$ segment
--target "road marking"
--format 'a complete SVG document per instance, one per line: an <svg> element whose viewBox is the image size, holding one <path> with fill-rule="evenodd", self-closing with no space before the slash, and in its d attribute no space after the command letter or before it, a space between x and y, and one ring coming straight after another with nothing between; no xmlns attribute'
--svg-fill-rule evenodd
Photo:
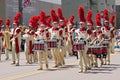
<svg viewBox="0 0 120 80"><path fill-rule="evenodd" d="M2 78L0 80L12 80L21 78L34 75L37 74L49 71L49 69L52 70L54 70L62 68L62 67L60 67L56 68L50 67L52 68L50 68L47 70L35 71L26 72L24 73L11 76L10 77ZM63 67L66 67L68 65L76 65L77 64L77 60L75 63L68 64L64 66Z"/></svg>
<svg viewBox="0 0 120 80"><path fill-rule="evenodd" d="M5 78L1 79L0 80L11 80L20 78L24 77L29 76L40 73L44 72L46 71L30 71L32 72L28 72L16 75Z"/></svg>

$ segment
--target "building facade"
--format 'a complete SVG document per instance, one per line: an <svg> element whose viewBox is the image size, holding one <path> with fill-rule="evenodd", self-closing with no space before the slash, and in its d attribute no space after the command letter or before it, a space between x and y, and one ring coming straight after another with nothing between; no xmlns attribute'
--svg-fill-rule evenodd
<svg viewBox="0 0 120 80"><path fill-rule="evenodd" d="M56 2L50 2L46 0L45 1L41 0L31 0L31 6L27 7L22 6L23 16L23 24L28 25L30 17L34 15L39 15L40 11L43 10L45 11L48 16L51 8L56 8L61 6L59 5L61 5L59 0L58 1L56 0ZM0 0L0 17L4 19L5 21L6 18L10 18L11 20L12 23L15 14L19 11L18 6L19 8L18 3L19 5L18 0ZM23 0L22 0L23 2L22 3L25 1Z"/></svg>
<svg viewBox="0 0 120 80"><path fill-rule="evenodd" d="M120 21L119 23L120 17L120 12L119 14L120 8L120 0L73 0L75 1L71 0L30 0L31 2L31 6L24 8L23 6L23 20L24 24L28 25L29 19L31 16L35 15L39 15L40 10L44 10L45 11L47 15L51 15L49 13L51 8L53 8L57 9L57 7L62 7L64 16L67 18L68 18L72 15L75 15L75 22L78 21L79 21L78 14L78 8L81 4L82 5L85 7L85 14L86 16L86 12L90 9L94 10L93 11L93 20L95 20L95 16L94 16L98 11L100 12L105 8L107 8L111 14L112 13L114 9L114 11L116 14L116 25L117 27L120 26ZM0 0L0 17L4 19L4 20L9 17L12 20L17 11L18 13L18 0ZM23 1L25 0L21 0Z"/></svg>
<svg viewBox="0 0 120 80"><path fill-rule="evenodd" d="M93 20L95 20L95 16L94 16L97 12L101 12L104 8L107 8L111 13L112 11L112 9L115 4L115 0L73 0L75 1L71 0L62 0L61 4L62 3L61 7L62 5L64 16L68 18L73 14L74 16L75 14L75 20L78 21L79 21L78 14L78 8L80 5L84 6L85 10L85 16L87 12L90 8L93 12Z"/></svg>

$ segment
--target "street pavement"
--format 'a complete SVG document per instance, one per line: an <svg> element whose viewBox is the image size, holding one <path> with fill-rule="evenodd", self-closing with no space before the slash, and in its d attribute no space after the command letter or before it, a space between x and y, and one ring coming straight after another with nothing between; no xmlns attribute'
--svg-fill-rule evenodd
<svg viewBox="0 0 120 80"><path fill-rule="evenodd" d="M2 61L0 63L0 80L120 80L120 52L116 52L115 54L111 54L111 64L109 65L103 65L102 67L96 68L92 68L92 70L90 70L84 73L78 73L79 69L78 63L79 65L79 60L76 59L76 57L72 57L68 56L65 58L66 64L65 66L57 68L53 68L54 62L54 60L49 60L49 68L47 71L45 68L45 64L44 66L44 70L40 71L37 71L38 66L37 62L33 64L26 64L25 61L25 57L24 52L19 53L21 54L20 59L20 66L15 66L10 64L11 62L11 53L10 55L10 59L7 61L3 60L5 59L5 55L3 53L2 57Z"/></svg>

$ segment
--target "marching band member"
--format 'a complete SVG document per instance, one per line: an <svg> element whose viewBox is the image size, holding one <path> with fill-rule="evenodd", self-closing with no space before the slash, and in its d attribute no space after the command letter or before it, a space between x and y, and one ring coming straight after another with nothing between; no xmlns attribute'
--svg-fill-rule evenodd
<svg viewBox="0 0 120 80"><path fill-rule="evenodd" d="M37 53L32 51L32 46L35 40L35 34L36 36L35 32L38 28L38 24L39 18L38 16L32 16L30 20L30 26L31 24L30 29L30 35L29 48L29 56L28 54L30 62L28 63L32 63L35 62L35 61L36 57L35 59L36 55L35 54Z"/></svg>
<svg viewBox="0 0 120 80"><path fill-rule="evenodd" d="M58 8L58 12L59 24L59 31L60 45L60 49L59 47L60 51L59 49L60 53L59 52L60 56L60 57L62 61L62 64L65 64L64 56L66 53L65 52L66 48L64 44L65 44L64 33L65 28L64 30L65 26L64 25L64 18L62 13L62 9L60 8Z"/></svg>
<svg viewBox="0 0 120 80"><path fill-rule="evenodd" d="M51 37L50 30L52 26L51 25L51 17L48 17L46 21L46 26L47 26L46 31L46 35L47 37L46 36L47 41L50 40ZM50 59L52 59L51 49L48 49L47 52L49 60Z"/></svg>
<svg viewBox="0 0 120 80"><path fill-rule="evenodd" d="M28 56L29 62L30 64L34 62L34 54L32 50L32 47L35 40L34 38L35 34L35 31L34 30L30 30L29 34L30 36L29 45L29 49L28 47L29 51Z"/></svg>
<svg viewBox="0 0 120 80"><path fill-rule="evenodd" d="M88 67L88 62L86 54L87 52L87 47L85 46L85 42L87 35L85 28L86 28L86 21L84 17L84 7L82 6L81 5L78 9L78 15L80 19L80 23L79 24L80 28L76 30L77 34L77 38L76 36L78 43L80 41L84 41L84 49L79 51L78 52L80 56L80 61L79 61L81 69L80 68L80 72L86 72L89 66Z"/></svg>
<svg viewBox="0 0 120 80"><path fill-rule="evenodd" d="M67 45L67 50L68 50L69 55L73 55L72 45L73 45L74 39L73 39L73 32L74 32L73 30L75 29L73 27L74 27L74 22L73 21L74 20L74 15L73 15L70 17L67 27L68 28L68 40L66 45ZM73 29L73 30L72 30Z"/></svg>
<svg viewBox="0 0 120 80"><path fill-rule="evenodd" d="M19 19L21 15L21 14L19 11L14 18L14 23L13 24L14 30L12 32L12 40L11 38L12 44L12 64L16 64L16 66L19 66L19 62L20 58L19 60L20 54L18 53L20 53L21 39L21 31L19 27L19 23L20 25L19 20Z"/></svg>
<svg viewBox="0 0 120 80"><path fill-rule="evenodd" d="M58 16L56 14L54 9L51 9L51 15L53 23L52 21L52 27L51 40L55 40L53 39L57 40L58 46L57 48L53 48L52 51L52 53L54 57L55 62L55 66L53 67L57 67L62 65L62 62L60 57L59 50L58 48L61 46L59 46L60 44L59 37L58 24Z"/></svg>
<svg viewBox="0 0 120 80"><path fill-rule="evenodd" d="M30 32L30 38L31 36L30 41L30 45L32 43L33 44L37 36L37 34L35 34L35 32L38 28L38 24L39 18L38 16L32 16L30 19L30 24L29 22L30 28L29 26L31 33L32 31L32 35ZM29 56L32 56L30 58L32 62L38 61L37 60L37 53L38 52L34 51L29 50L30 52ZM30 46L30 48L31 48L31 47Z"/></svg>
<svg viewBox="0 0 120 80"><path fill-rule="evenodd" d="M111 38L111 34L109 26L109 21L108 10L106 9L104 9L104 32L103 32L105 35L105 41L106 39L109 43L107 48L108 48L107 56L106 59L105 64L108 63L106 64L110 64L110 56L111 48L110 47L111 43L110 42Z"/></svg>
<svg viewBox="0 0 120 80"><path fill-rule="evenodd" d="M95 38L92 40L90 44L94 44L95 48L97 46L101 46L103 41L104 41L104 36L106 36L102 33L101 29L101 25L102 27L100 19L101 17L99 13L97 13L96 16L96 29L94 33ZM102 54L92 53L95 55L94 60L95 67L98 67L97 57L98 58L100 59L101 63L101 67L103 64L103 59L101 59L101 55ZM99 58L99 57L100 57L100 58Z"/></svg>
<svg viewBox="0 0 120 80"><path fill-rule="evenodd" d="M59 48L59 53L61 60L61 64L64 65L65 63L64 56L65 52L64 49L66 49L62 46L64 45L63 38L63 29L61 27L59 30L59 43L60 41L59 45L60 43Z"/></svg>
<svg viewBox="0 0 120 80"><path fill-rule="evenodd" d="M111 36L111 43L110 47L111 49L111 53L114 53L114 41L115 43L114 39L115 33L114 23L115 15L113 14L110 19L110 24L109 22L110 26Z"/></svg>
<svg viewBox="0 0 120 80"><path fill-rule="evenodd" d="M2 49L2 42L3 32L2 34L1 28L3 20L0 18L0 61L1 61Z"/></svg>
<svg viewBox="0 0 120 80"><path fill-rule="evenodd" d="M36 62L38 62L38 56L37 51L32 51L33 53L33 60L34 64ZM35 32L34 37L33 35L34 38L33 43L33 45L36 40L37 40L38 36L36 32Z"/></svg>
<svg viewBox="0 0 120 80"><path fill-rule="evenodd" d="M67 27L68 23L68 19L64 19L64 27L65 27L63 32L64 34L64 41L65 53L67 54L63 55L66 57L68 54L69 53L68 48L68 36L69 38L68 26Z"/></svg>
<svg viewBox="0 0 120 80"><path fill-rule="evenodd" d="M50 39L50 34L49 29L50 29L47 25L46 23L45 34L46 39L45 37L46 41L47 43ZM49 59L52 59L51 49L47 48L46 52Z"/></svg>
<svg viewBox="0 0 120 80"><path fill-rule="evenodd" d="M92 10L89 10L87 13L86 19L87 21L87 29L88 27L87 32L87 40L86 38L87 42L87 46L90 46L90 42L94 39L93 34L93 27L92 14ZM91 52L90 53L88 48L87 54L88 60L90 62L88 62L91 69L93 62L93 55Z"/></svg>
<svg viewBox="0 0 120 80"><path fill-rule="evenodd" d="M8 55L10 48L11 50L10 38L10 34L7 32L10 32L10 19L7 19L6 21L6 25L4 33L3 32L4 38L4 46L5 48L6 60L10 59L9 58L9 53Z"/></svg>
<svg viewBox="0 0 120 80"><path fill-rule="evenodd" d="M47 52L46 38L46 34L44 28L45 30L46 24L45 23L46 15L44 11L41 11L40 14L40 30L39 27L37 33L39 42L42 42L44 45L44 50L42 51L37 51L38 57L38 62L39 66L38 70L42 70L43 68L42 63L42 59L43 57L46 65L47 70L48 69L48 65Z"/></svg>
<svg viewBox="0 0 120 80"><path fill-rule="evenodd" d="M27 63L29 63L29 56L28 58L29 50L29 46L30 36L30 32L29 34L30 30L29 29L25 29L25 35L24 33L23 38L25 39L25 43L24 47L25 45L24 49L25 47L24 51L25 49L26 62Z"/></svg>

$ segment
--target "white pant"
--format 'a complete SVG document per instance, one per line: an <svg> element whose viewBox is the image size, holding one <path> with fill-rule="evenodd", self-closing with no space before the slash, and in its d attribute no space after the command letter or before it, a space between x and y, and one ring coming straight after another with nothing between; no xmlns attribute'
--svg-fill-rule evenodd
<svg viewBox="0 0 120 80"><path fill-rule="evenodd" d="M43 68L42 63L42 59L44 59L46 65L47 64L48 66L48 61L46 51L42 51L44 52L37 52L38 56L38 64L40 68Z"/></svg>
<svg viewBox="0 0 120 80"><path fill-rule="evenodd" d="M2 43L0 41L0 58L1 60L2 50Z"/></svg>
<svg viewBox="0 0 120 80"><path fill-rule="evenodd" d="M9 58L9 53L8 49L5 48L5 52L6 58Z"/></svg>
<svg viewBox="0 0 120 80"><path fill-rule="evenodd" d="M12 61L16 63L19 63L19 56L20 58L19 53L16 53L15 42L12 42ZM20 44L19 47L20 49Z"/></svg>
<svg viewBox="0 0 120 80"><path fill-rule="evenodd" d="M26 61L29 62L29 54L28 56L29 51L29 47L25 45L25 51Z"/></svg>
<svg viewBox="0 0 120 80"><path fill-rule="evenodd" d="M59 49L57 48L55 48L51 50L53 56L55 61L55 65L59 65L62 61L59 54L60 54Z"/></svg>

